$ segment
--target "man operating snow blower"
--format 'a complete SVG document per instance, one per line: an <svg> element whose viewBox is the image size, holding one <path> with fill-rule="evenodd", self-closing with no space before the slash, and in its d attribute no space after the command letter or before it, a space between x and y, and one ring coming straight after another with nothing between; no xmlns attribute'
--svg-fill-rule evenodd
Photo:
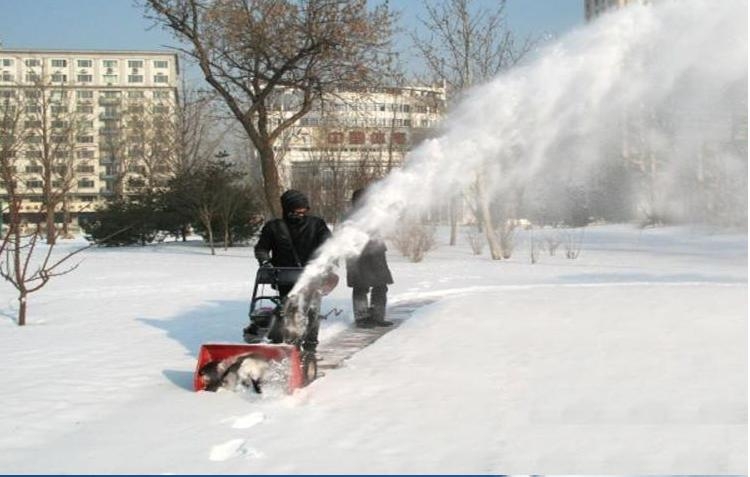
<svg viewBox="0 0 750 477"><path fill-rule="evenodd" d="M264 224L254 251L260 267L289 268L303 268L314 256L319 247L331 236L331 232L323 219L309 214L310 206L307 197L298 190L289 189L281 197L283 217L279 219L272 219ZM314 317L308 324L300 341L302 352L315 353L318 342L320 294L312 294L316 302L307 303L309 309L314 311L307 316ZM295 275L292 279L277 285L279 297L284 301L300 276ZM261 339L260 332L262 325L253 321L251 315L251 323L244 331L246 341L252 341L254 337Z"/></svg>

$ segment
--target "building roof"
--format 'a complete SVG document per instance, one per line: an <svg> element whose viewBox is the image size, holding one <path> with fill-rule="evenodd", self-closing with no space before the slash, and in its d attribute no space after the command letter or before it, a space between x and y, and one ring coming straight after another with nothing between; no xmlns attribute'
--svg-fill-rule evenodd
<svg viewBox="0 0 750 477"><path fill-rule="evenodd" d="M92 50L50 49L16 48L6 48L0 47L0 54L43 54L47 53L52 54L101 54L124 55L168 55L177 56L177 52L165 50L164 51L148 50Z"/></svg>

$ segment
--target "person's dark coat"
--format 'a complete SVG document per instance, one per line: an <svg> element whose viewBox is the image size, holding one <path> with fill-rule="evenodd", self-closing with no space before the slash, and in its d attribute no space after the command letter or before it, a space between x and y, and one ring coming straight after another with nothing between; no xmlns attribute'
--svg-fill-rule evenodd
<svg viewBox="0 0 750 477"><path fill-rule="evenodd" d="M313 258L316 250L332 235L324 220L315 216L293 217L291 212L298 208L309 208L307 198L300 192L293 190L289 190L282 195L281 199L284 218L270 220L262 227L259 239L254 248L256 259L262 264L268 261L275 267L293 267L304 266ZM295 258L295 249L300 262L299 264ZM284 230L285 223L289 233Z"/></svg>
<svg viewBox="0 0 750 477"><path fill-rule="evenodd" d="M347 286L354 288L369 288L375 286L389 285L393 283L393 279L386 260L386 254L387 248L384 242L378 238L372 238L366 245L359 256L347 259ZM349 214L354 213L362 204L366 192L364 188L355 190L352 195L352 203L353 207Z"/></svg>
<svg viewBox="0 0 750 477"><path fill-rule="evenodd" d="M359 256L347 259L347 286L354 288L366 288L391 284L393 283L393 278L387 264L386 257L387 247L383 241L376 239L371 239L364 248Z"/></svg>

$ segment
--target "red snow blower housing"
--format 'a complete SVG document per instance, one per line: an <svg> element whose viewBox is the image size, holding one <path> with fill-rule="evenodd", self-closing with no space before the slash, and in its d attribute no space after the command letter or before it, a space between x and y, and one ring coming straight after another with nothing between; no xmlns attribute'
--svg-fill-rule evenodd
<svg viewBox="0 0 750 477"><path fill-rule="evenodd" d="M314 281L301 292L305 294L307 310L299 310L291 306L278 293L279 287L290 287L294 285L304 268L290 267L260 267L257 272L249 311L250 323L243 331L244 340L250 344L205 344L201 346L194 376L194 389L214 391L228 383L233 386L236 379L248 381L258 393L264 367L270 363L282 363L287 367L287 389L289 393L308 384L317 377L317 363L315 352L302 350L302 341L307 331L319 325L320 298L333 290L338 282L338 276L332 273ZM293 325L305 321L305 330L295 330ZM301 313L305 319L300 321Z"/></svg>

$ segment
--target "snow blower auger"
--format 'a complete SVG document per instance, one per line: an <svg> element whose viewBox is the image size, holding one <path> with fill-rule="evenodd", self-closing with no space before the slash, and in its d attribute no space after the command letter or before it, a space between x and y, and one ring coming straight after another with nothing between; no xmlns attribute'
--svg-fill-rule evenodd
<svg viewBox="0 0 750 477"><path fill-rule="evenodd" d="M285 287L289 290L301 275L303 268L291 267L260 267L257 272L249 312L250 324L243 331L243 338L247 344L205 344L201 346L194 376L194 387L196 391L204 390L213 391L223 388L234 390L238 386L251 387L257 392L261 392L263 380L270 368L284 368L282 373L286 380L286 389L289 393L312 382L317 376L317 361L314 350L305 350L303 345L309 332L316 336L321 317L319 313L321 297L331 292L338 283L338 276L332 272L314 281L292 299L282 299L278 290Z"/></svg>

